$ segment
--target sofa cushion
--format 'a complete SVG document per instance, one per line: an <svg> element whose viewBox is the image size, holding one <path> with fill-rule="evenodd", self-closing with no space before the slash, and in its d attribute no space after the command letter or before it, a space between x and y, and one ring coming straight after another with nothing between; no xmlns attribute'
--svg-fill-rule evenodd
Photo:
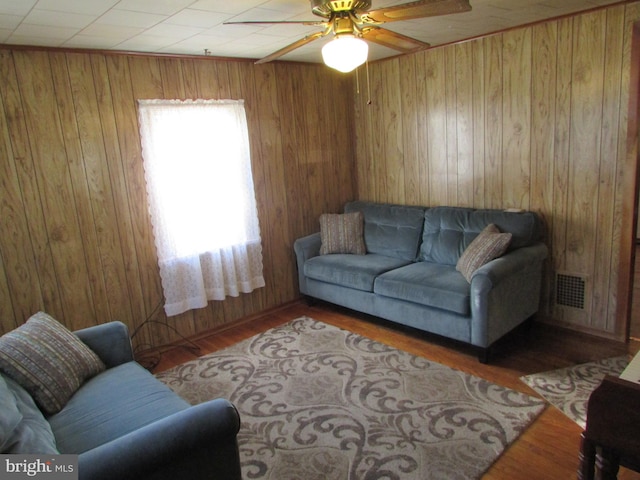
<svg viewBox="0 0 640 480"><path fill-rule="evenodd" d="M361 212L355 212L346 214L324 214L320 216L320 222L321 242L320 255L339 253L348 254L364 255L366 252L363 233L363 216Z"/></svg>
<svg viewBox="0 0 640 480"><path fill-rule="evenodd" d="M54 436L49 424L29 394L16 382L10 378L0 375L0 453L7 454L58 454Z"/></svg>
<svg viewBox="0 0 640 480"><path fill-rule="evenodd" d="M460 271L468 282L471 282L472 274L479 268L490 261L503 255L507 249L511 241L512 237L512 233L501 233L497 227L493 224L489 224L469 245L465 250L458 261L456 266L456 270Z"/></svg>
<svg viewBox="0 0 640 480"><path fill-rule="evenodd" d="M470 286L463 276L451 266L425 262L419 262L381 274L375 281L374 293L381 295L450 311L466 316L470 315Z"/></svg>
<svg viewBox="0 0 640 480"><path fill-rule="evenodd" d="M367 252L413 261L416 259L421 238L424 219L424 208L420 207L379 204L361 201L357 201L345 204L345 212L349 213L359 211L363 213L364 219L364 238Z"/></svg>
<svg viewBox="0 0 640 480"><path fill-rule="evenodd" d="M105 369L101 359L71 332L50 316L43 312L38 312L28 319L26 323L0 337L0 368L28 391L42 410L49 414L59 411L85 380Z"/></svg>
<svg viewBox="0 0 640 480"><path fill-rule="evenodd" d="M375 254L369 254L361 256L355 255L334 254L312 257L304 263L304 273L306 277L317 280L350 288L369 292L373 291L373 286L375 278L382 273L409 264L407 260Z"/></svg>
<svg viewBox="0 0 640 480"><path fill-rule="evenodd" d="M81 387L60 412L48 418L55 436L60 453L77 454L84 452L124 435L171 414L188 408L189 404L172 391L136 362L129 362L105 371L87 382Z"/></svg>
<svg viewBox="0 0 640 480"><path fill-rule="evenodd" d="M426 211L423 236L419 259L430 262L455 266L462 254L479 233L488 225L492 223L496 225L501 232L508 232L512 234L512 238L509 248L511 250L531 245L539 241L542 235L542 225L537 215L532 212L514 212L488 209L482 210L460 207L434 207Z"/></svg>
<svg viewBox="0 0 640 480"><path fill-rule="evenodd" d="M22 419L22 415L16 403L16 399L13 393L9 388L3 376L0 374L0 452L5 453L6 447L15 429Z"/></svg>

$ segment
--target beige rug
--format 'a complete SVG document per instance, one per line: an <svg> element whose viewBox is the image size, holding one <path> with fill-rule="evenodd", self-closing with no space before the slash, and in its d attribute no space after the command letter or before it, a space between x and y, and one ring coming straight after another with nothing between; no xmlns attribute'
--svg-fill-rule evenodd
<svg viewBox="0 0 640 480"><path fill-rule="evenodd" d="M621 356L582 364L569 367L521 377L520 379L584 429L586 425L586 413L588 399L592 392L600 383L606 374L619 376L626 367L629 361L627 356Z"/></svg>
<svg viewBox="0 0 640 480"><path fill-rule="evenodd" d="M156 376L193 404L220 396L230 399L240 411L242 424L238 439L244 479L299 480L385 479L417 480L434 479L478 479L543 410L546 404L541 400L452 369L306 317L302 317L231 347L161 373Z"/></svg>

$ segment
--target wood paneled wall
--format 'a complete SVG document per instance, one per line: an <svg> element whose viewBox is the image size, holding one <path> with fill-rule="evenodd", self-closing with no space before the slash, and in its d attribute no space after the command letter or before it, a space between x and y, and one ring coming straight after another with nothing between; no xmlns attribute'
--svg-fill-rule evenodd
<svg viewBox="0 0 640 480"><path fill-rule="evenodd" d="M548 228L546 241L552 250L546 275L543 311L552 322L624 339L624 316L617 315L620 263L628 260L620 256L621 236L632 236L629 215L623 223L623 206L636 201L624 184L636 175L635 158L629 160L626 149L633 23L640 20L640 3L635 2L511 31L370 65L370 79L373 102L368 106L366 94L356 97L356 119L358 194L360 199L423 205L451 205L484 208L518 208L538 211ZM554 303L553 287L556 271L586 279L585 309L559 306Z"/></svg>
<svg viewBox="0 0 640 480"><path fill-rule="evenodd" d="M52 50L0 49L0 333L16 327L37 310L46 310L74 330L118 318L129 325L139 346L158 345L257 313L298 298L292 240L317 229L317 218L323 212L340 210L344 202L355 198L396 203L530 209L539 212L548 226L546 240L551 249L542 308L549 321L619 339L625 336L617 287L626 259L621 257L620 241L629 235L629 181L636 176L636 158L629 158L626 142L631 69L632 25L640 19L640 1L370 64L371 105L365 88L354 94L353 77L336 74L324 66L278 63L256 66L248 62L186 57L178 58ZM253 171L263 240L266 288L167 319L162 310L162 292L147 209L135 100L141 98L244 98L250 127ZM584 310L556 306L552 289L557 271L586 278L586 304Z"/></svg>
<svg viewBox="0 0 640 480"><path fill-rule="evenodd" d="M38 310L45 310L74 330L115 319L125 322L134 333L147 318L151 320L135 334L137 346L159 345L180 335L190 335L289 302L298 296L292 243L295 238L318 230L318 215L328 211L339 211L344 202L355 198L355 185L351 80L319 65L269 64L258 67L249 62L216 60L209 58L179 58L4 48L0 50L0 331L5 332L17 326ZM266 288L167 319L164 315L162 291L148 213L135 100L143 98L245 98L251 140L252 164L262 234Z"/></svg>

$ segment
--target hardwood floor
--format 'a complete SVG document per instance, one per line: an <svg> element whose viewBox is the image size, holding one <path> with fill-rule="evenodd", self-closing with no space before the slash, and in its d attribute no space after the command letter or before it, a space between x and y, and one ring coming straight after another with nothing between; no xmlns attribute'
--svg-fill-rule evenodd
<svg viewBox="0 0 640 480"><path fill-rule="evenodd" d="M298 302L235 324L222 331L216 331L190 339L199 347L199 353L179 346L168 348L158 355L159 351L146 351L137 356L142 364L154 363L151 371L158 372L208 353L218 350L303 315L349 330L400 349L452 367L520 391L536 395L532 390L519 380L519 376L628 353L628 347L623 344L553 327L536 322L511 334L497 345L489 364L480 364L473 349L466 345L403 328L381 320L325 304L309 306ZM577 475L580 427L550 405L542 414L487 472L483 479L520 480L574 479ZM640 474L622 468L618 478L622 480L640 480Z"/></svg>

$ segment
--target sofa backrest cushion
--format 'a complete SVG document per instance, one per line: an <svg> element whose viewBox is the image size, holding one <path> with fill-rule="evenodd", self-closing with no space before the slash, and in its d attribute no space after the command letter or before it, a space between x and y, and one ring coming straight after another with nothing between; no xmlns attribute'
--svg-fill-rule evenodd
<svg viewBox="0 0 640 480"><path fill-rule="evenodd" d="M536 243L541 240L543 231L541 222L538 216L532 212L515 212L493 209L476 209L460 207L435 207L426 210L423 235L419 258L421 260L442 264L455 265L464 251L477 235L488 225L492 223L496 225L501 232L508 232L512 234L512 240L509 247L509 251Z"/></svg>
<svg viewBox="0 0 640 480"><path fill-rule="evenodd" d="M423 229L424 215L425 210L423 207L405 206L375 203L362 201L356 201L345 204L345 213L360 211L364 214L364 236L367 253L379 254L412 261L416 259Z"/></svg>

